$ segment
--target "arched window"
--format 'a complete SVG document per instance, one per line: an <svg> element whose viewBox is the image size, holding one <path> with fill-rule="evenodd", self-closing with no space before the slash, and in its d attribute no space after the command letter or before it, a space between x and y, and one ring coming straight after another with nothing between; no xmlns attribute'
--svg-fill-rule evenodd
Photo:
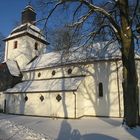
<svg viewBox="0 0 140 140"><path fill-rule="evenodd" d="M69 73L67 74L71 74L72 73L72 69L70 67L67 72Z"/></svg>
<svg viewBox="0 0 140 140"><path fill-rule="evenodd" d="M103 97L103 85L101 81L98 86L99 93L99 97Z"/></svg>
<svg viewBox="0 0 140 140"><path fill-rule="evenodd" d="M35 44L34 49L37 50L38 50L38 43L36 41Z"/></svg>
<svg viewBox="0 0 140 140"><path fill-rule="evenodd" d="M18 42L16 41L14 41L14 45L13 48L16 49L18 45Z"/></svg>

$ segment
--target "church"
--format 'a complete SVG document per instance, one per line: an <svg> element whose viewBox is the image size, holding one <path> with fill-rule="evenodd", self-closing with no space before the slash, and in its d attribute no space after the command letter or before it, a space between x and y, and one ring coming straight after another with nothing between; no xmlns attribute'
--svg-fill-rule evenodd
<svg viewBox="0 0 140 140"><path fill-rule="evenodd" d="M36 18L36 14L33 8L29 4L22 12L21 25L12 30L9 36L5 40L5 55L4 62L0 66L0 74L6 76L0 77L0 110L2 110L6 113L13 114L40 116L55 118L71 118L75 119L87 116L91 117L93 116L116 117L123 117L124 111L123 107L122 76L122 67L121 54L117 43L109 44L105 42L96 43L89 47L73 48L68 51L51 52L47 53L43 50L50 46L45 37L39 28L35 24ZM138 75L138 79L140 76L140 55L136 53L135 58Z"/></svg>

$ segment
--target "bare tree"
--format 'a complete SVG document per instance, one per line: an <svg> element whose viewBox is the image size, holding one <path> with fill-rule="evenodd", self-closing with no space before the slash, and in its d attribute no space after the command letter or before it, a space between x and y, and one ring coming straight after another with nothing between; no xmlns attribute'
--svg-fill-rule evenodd
<svg viewBox="0 0 140 140"><path fill-rule="evenodd" d="M52 47L51 49L55 51L64 50L69 50L71 48L78 46L78 45L80 42L79 38L80 38L78 33L76 33L70 28L65 26L65 27L58 28L51 31L49 33L48 37L50 38L49 41Z"/></svg>
<svg viewBox="0 0 140 140"><path fill-rule="evenodd" d="M134 127L139 124L139 119L138 90L138 80L137 76L134 56L135 56L134 49L135 51L135 45L134 40L138 38L137 37L136 31L139 31L140 20L139 22L140 15L139 11L140 7L140 1L138 0L131 1L129 0L104 0L104 2L101 6L96 0L40 0L40 4L46 5L47 6L51 9L48 15L45 19L46 21L45 25L46 25L48 20L52 15L57 7L63 6L64 7L71 6L72 10L73 8L73 12L69 13L73 16L73 21L70 26L76 29L81 29L83 33L82 36L85 43L95 39L95 37L99 37L99 35L103 34L107 34L107 39L116 41L117 40L120 45L120 50L122 55L123 71L123 83L124 105L124 116L126 123L129 127Z"/></svg>

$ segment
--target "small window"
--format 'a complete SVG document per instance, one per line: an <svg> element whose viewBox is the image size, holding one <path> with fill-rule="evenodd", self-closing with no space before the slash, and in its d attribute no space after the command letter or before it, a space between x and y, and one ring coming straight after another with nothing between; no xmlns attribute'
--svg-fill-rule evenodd
<svg viewBox="0 0 140 140"><path fill-rule="evenodd" d="M40 97L41 102L43 102L44 98L44 96L42 94Z"/></svg>
<svg viewBox="0 0 140 140"><path fill-rule="evenodd" d="M56 96L56 100L59 102L60 102L62 98L59 94Z"/></svg>
<svg viewBox="0 0 140 140"><path fill-rule="evenodd" d="M98 88L99 88L99 97L103 97L103 85L100 81Z"/></svg>
<svg viewBox="0 0 140 140"><path fill-rule="evenodd" d="M38 44L39 43L35 42L35 47L34 45L35 50L38 50Z"/></svg>
<svg viewBox="0 0 140 140"><path fill-rule="evenodd" d="M26 95L24 99L26 103L27 100L28 102L28 97Z"/></svg>
<svg viewBox="0 0 140 140"><path fill-rule="evenodd" d="M40 71L38 74L38 77L42 76L41 75Z"/></svg>
<svg viewBox="0 0 140 140"><path fill-rule="evenodd" d="M68 70L68 74L71 74L72 73L72 69L70 67Z"/></svg>
<svg viewBox="0 0 140 140"><path fill-rule="evenodd" d="M54 76L56 72L55 71L54 69L52 72L52 76Z"/></svg>
<svg viewBox="0 0 140 140"><path fill-rule="evenodd" d="M14 47L12 48L16 49L18 44L18 42L16 41L14 41Z"/></svg>

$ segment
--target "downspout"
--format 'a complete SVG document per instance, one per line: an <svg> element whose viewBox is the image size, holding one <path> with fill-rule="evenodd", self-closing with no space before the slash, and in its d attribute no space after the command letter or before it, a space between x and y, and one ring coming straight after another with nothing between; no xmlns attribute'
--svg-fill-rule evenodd
<svg viewBox="0 0 140 140"><path fill-rule="evenodd" d="M121 117L122 113L121 115L121 111L120 98L120 90L119 81L119 77L118 64L116 59L115 64L116 62L116 66L117 74L116 72L117 76L117 83L118 95L119 108L119 117Z"/></svg>
<svg viewBox="0 0 140 140"><path fill-rule="evenodd" d="M76 94L73 90L74 98L74 117L76 120Z"/></svg>

